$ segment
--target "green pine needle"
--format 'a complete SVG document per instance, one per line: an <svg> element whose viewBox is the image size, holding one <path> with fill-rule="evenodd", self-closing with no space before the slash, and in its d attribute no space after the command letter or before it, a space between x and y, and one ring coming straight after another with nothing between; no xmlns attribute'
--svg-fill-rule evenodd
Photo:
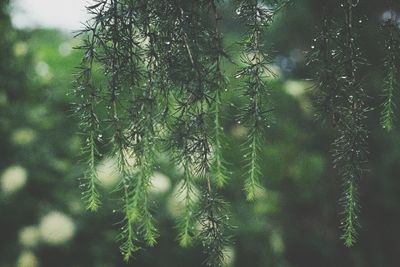
<svg viewBox="0 0 400 267"><path fill-rule="evenodd" d="M194 200L197 196L195 194L196 190L195 188L196 186L192 177L188 161L183 163L184 173L184 180L182 186L179 190L178 194L181 194L183 197L184 210L183 214L179 217L178 222L178 238L179 244L183 247L188 247L192 245L194 240L195 233L194 232L194 227L196 222L194 214L196 205Z"/></svg>
<svg viewBox="0 0 400 267"><path fill-rule="evenodd" d="M203 196L201 208L198 214L200 226L199 239L201 240L206 256L206 265L214 267L221 266L223 263L226 256L224 253L225 246L229 243L230 239L228 232L231 228L228 222L229 217L228 212L226 209L226 203L217 196L206 191Z"/></svg>
<svg viewBox="0 0 400 267"><path fill-rule="evenodd" d="M354 181L351 179L345 183L344 195L342 199L343 206L344 210L343 213L344 217L341 223L341 227L343 230L343 234L341 237L342 240L344 240L344 244L348 247L352 247L355 243L357 239L358 218L357 217L358 212L357 187Z"/></svg>
<svg viewBox="0 0 400 267"><path fill-rule="evenodd" d="M247 165L248 171L248 175L245 181L245 187L244 187L246 194L247 200L252 201L255 199L257 190L263 186L260 183L261 169L260 171L259 160L260 144L258 135L257 133L253 133L249 141L249 153L245 154L249 161Z"/></svg>
<svg viewBox="0 0 400 267"><path fill-rule="evenodd" d="M214 155L215 159L214 160L214 172L216 184L219 188L223 187L228 183L229 179L227 174L228 172L226 168L222 153L222 145L223 129L221 125L221 117L220 113L221 105L221 96L219 90L216 94L215 107L215 118L214 122L215 126L215 136Z"/></svg>
<svg viewBox="0 0 400 267"><path fill-rule="evenodd" d="M136 185L139 191L141 192L140 199L138 199L138 203L140 203L141 219L141 224L143 228L145 242L150 246L154 246L157 242L157 239L159 235L156 227L154 221L154 219L150 211L149 200L149 188L151 185L151 177L153 170L154 155L152 149L148 149L147 152L149 157L144 157L147 161L145 164L144 161L141 165L142 170L139 176L141 176L141 186Z"/></svg>
<svg viewBox="0 0 400 267"><path fill-rule="evenodd" d="M124 216L123 225L121 228L120 236L119 238L122 244L121 243L120 249L123 256L124 262L128 262L130 258L132 258L135 252L139 250L139 247L135 244L136 236L134 228L134 224L136 220L132 211L132 201L129 190L129 186L126 180L123 186L124 195L123 202L123 210ZM122 178L127 180L127 177Z"/></svg>
<svg viewBox="0 0 400 267"><path fill-rule="evenodd" d="M399 86L399 82L398 77L400 73L399 70L400 51L399 53L400 45L400 30L398 29L397 22L392 19L387 20L383 27L387 35L386 46L386 55L384 63L385 67L386 75L384 83L384 88L386 99L383 105L383 109L381 115L381 124L384 129L389 132L394 128L395 115L396 105L395 96Z"/></svg>
<svg viewBox="0 0 400 267"><path fill-rule="evenodd" d="M194 231L195 220L194 215L194 205L187 202L185 208L184 214L181 217L178 222L178 239L180 246L185 247L183 248L190 247L193 243L195 234Z"/></svg>
<svg viewBox="0 0 400 267"><path fill-rule="evenodd" d="M396 73L393 66L391 66L388 75L386 79L386 84L385 89L387 94L385 103L383 105L383 109L381 117L381 123L383 128L389 132L393 129L394 125L395 115L395 111L396 107L394 99L394 93L397 86L396 77Z"/></svg>
<svg viewBox="0 0 400 267"><path fill-rule="evenodd" d="M97 175L96 166L95 164L96 160L96 152L95 144L94 135L95 134L91 133L89 139L88 144L90 152L89 155L89 167L85 175L85 184L82 185L85 187L83 194L83 198L86 203L86 208L91 211L97 211L101 203L100 199L100 195L97 188L97 184L99 183Z"/></svg>

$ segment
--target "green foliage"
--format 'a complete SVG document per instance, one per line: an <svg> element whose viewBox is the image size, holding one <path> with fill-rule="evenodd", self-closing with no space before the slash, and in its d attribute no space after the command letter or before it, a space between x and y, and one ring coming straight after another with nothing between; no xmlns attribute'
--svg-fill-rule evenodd
<svg viewBox="0 0 400 267"><path fill-rule="evenodd" d="M337 132L337 136L333 144L333 152L334 162L343 180L343 195L340 201L343 207L343 217L341 224L343 231L342 238L347 246L351 246L355 243L357 235L359 206L358 201L358 183L364 172L366 160L368 131L365 126L366 113L368 109L365 104L366 94L359 76L360 67L365 64L357 44L356 21L360 21L352 14L358 5L349 0L339 6L344 10L343 20L334 23L327 13L325 16L321 34L315 41L317 51L311 55L311 63L315 64L320 70L316 72L316 82L320 93L317 97L317 107L320 113L319 117L323 120L331 120Z"/></svg>
<svg viewBox="0 0 400 267"><path fill-rule="evenodd" d="M190 171L190 159L182 162L183 170L183 174L184 180L179 192L183 197L185 209L178 221L178 238L179 242L182 247L188 247L192 245L195 234L195 230L194 229L196 221L194 215L197 207L196 206L195 198L197 198L197 191L196 186Z"/></svg>
<svg viewBox="0 0 400 267"><path fill-rule="evenodd" d="M266 29L272 23L274 18L281 9L290 2L288 1L272 1L273 3L267 3L255 0L256 1L246 1L240 2L236 12L242 23L246 28L246 32L241 43L242 48L241 62L243 66L236 75L236 78L240 78L243 82L242 94L248 98L248 105L241 111L239 122L243 121L250 130L244 150L248 171L248 176L245 182L245 189L248 200L254 200L256 189L261 186L260 181L261 173L259 163L260 157L259 149L262 144L261 140L264 124L269 122L268 114L272 110L265 107L266 103L262 100L268 97L268 92L269 86L265 80L274 76L274 72L269 68L272 63L272 58L263 42ZM267 5L272 4L272 6Z"/></svg>
<svg viewBox="0 0 400 267"><path fill-rule="evenodd" d="M213 172L215 176L216 184L219 187L224 187L228 182L228 171L225 167L226 163L223 157L222 147L224 134L224 130L221 124L221 116L222 96L223 92L227 90L227 85L228 81L222 69L222 59L227 56L223 46L223 36L220 32L220 24L219 22L222 18L218 12L217 5L218 1L209 1L209 5L214 21L214 26L213 35L214 39L211 43L215 45L214 49L213 58L214 63L210 69L211 72L215 74L214 81L215 90L214 119L214 153Z"/></svg>
<svg viewBox="0 0 400 267"><path fill-rule="evenodd" d="M82 102L77 106L76 113L80 118L83 131L86 133L86 145L83 151L88 161L88 168L85 177L85 183L82 183L81 187L83 187L84 197L88 210L96 211L100 204L100 199L97 187L98 182L97 179L96 166L97 158L99 153L97 148L98 138L101 137L99 129L99 120L95 112L96 104L98 101L98 97L95 86L92 80L92 72L95 49L95 40L93 36L86 40L83 48L87 49L81 64L81 72L77 79L78 86L75 93L80 97Z"/></svg>
<svg viewBox="0 0 400 267"><path fill-rule="evenodd" d="M333 14L328 14L328 7L324 6L324 16L320 33L313 41L312 49L309 55L309 64L313 69L315 76L314 80L316 87L316 92L314 96L314 106L317 112L316 113L318 120L324 123L335 123L337 119L337 115L338 111L337 108L339 100L337 94L340 89L338 88L339 84L337 79L336 68L336 63L338 59L338 54L336 51L337 46L336 37L337 33L335 21L332 18Z"/></svg>
<svg viewBox="0 0 400 267"><path fill-rule="evenodd" d="M181 190L186 208L178 223L179 241L182 246L189 246L195 236L193 215L198 208L207 218L197 220L216 219L214 200L197 208L192 194L197 186L194 177L200 177L199 186L203 186L209 196L216 194L215 190L227 184L228 174L222 152L224 135L221 123L222 94L225 90L227 81L222 68L222 62L227 57L223 45L223 37L220 31L219 1L135 1L99 0L87 9L94 17L80 33L87 39L81 47L85 53L81 66L76 93L81 99L76 110L81 119L83 132L87 137L86 154L89 159L86 183L82 184L88 208L95 211L99 204L95 165L99 141L95 137L104 135L109 141L118 160L118 168L123 177L119 187L123 200L122 252L127 261L136 249L135 226L141 229L144 241L151 246L156 243L157 232L150 211L148 196L151 176L155 168L157 152L164 150L175 159L176 164L184 167L184 178ZM261 41L263 29L271 23L274 17L289 1L239 2L238 15L248 30L243 42L242 69L237 74L245 79L243 93L249 99L248 106L243 110L242 119L247 121L250 128L248 158L249 176L244 184L248 200L254 200L256 190L260 185L259 149L263 128L262 121L266 121L268 112L264 107L263 99L266 95L267 85L264 80L274 75L268 65L272 62ZM210 265L221 265L224 242L210 242L210 238L220 240L223 233L223 216L213 222L213 228L218 229L218 235L200 234L199 239L208 239L206 247L215 246L209 250ZM101 83L95 78L97 70L106 75ZM133 164L128 164L128 157L135 159ZM207 20L212 16L212 24Z"/></svg>
<svg viewBox="0 0 400 267"><path fill-rule="evenodd" d="M217 197L206 192L203 196L202 202L202 208L198 215L201 229L199 235L200 239L207 255L206 265L211 266L218 266L225 261L226 255L224 255L224 249L229 243L229 237L225 234L230 227L227 221L229 217L226 210L226 203Z"/></svg>
<svg viewBox="0 0 400 267"><path fill-rule="evenodd" d="M223 100L228 81L222 64L231 60L223 45L224 38L220 30L219 8L224 4L219 1L98 0L87 9L93 16L81 33L85 40L81 47L84 51L76 92L79 99L76 110L81 119L82 129L87 139L84 157L88 158L88 169L82 188L88 209L95 210L101 205L95 166L102 150L111 157L117 157L122 180L117 189L121 199L122 226L120 235L122 252L125 260L129 260L142 242L153 247L159 238L149 196L151 177L158 165L157 154L164 153L174 160L174 164L183 168L183 177L180 192L184 208L178 220L178 241L184 248L201 241L207 255L209 265L218 266L224 262L224 247L229 243L225 235L228 227L217 191L230 183L229 175L223 153L225 140L222 119ZM357 239L359 206L358 183L365 171L368 131L365 124L368 109L361 69L365 64L358 43L357 19L353 12L359 7L358 2L348 0L339 5L332 4L335 8L340 7L340 15L336 17L326 11L320 35L315 40L310 62L314 67L317 92L315 99L318 116L324 122L330 121L336 133L333 149L334 165L343 179L343 196L340 201L343 207L342 238L346 246L352 246ZM243 104L238 111L239 122L247 131L243 145L246 173L244 189L248 200L255 201L264 190L261 179L264 175L261 156L265 143L266 128L270 128L273 106L270 96L274 75L271 66L275 63L270 43L265 44L266 35L280 13L291 1L237 0L236 13L244 30L241 43L240 67L235 76L240 84L239 94L243 99ZM388 99L384 107L382 122L385 128L392 129L394 110L394 90L396 83L397 59L389 50L387 86ZM205 193L198 202L198 188ZM390 34L390 46L397 40Z"/></svg>
<svg viewBox="0 0 400 267"><path fill-rule="evenodd" d="M385 48L386 50L386 56L384 62L386 75L384 83L384 89L386 97L386 101L384 102L381 117L381 123L382 127L388 131L392 130L394 126L395 119L396 103L395 99L397 95L396 92L399 85L398 77L399 73L399 64L400 32L395 17L391 17L390 19L384 22L383 28L386 38Z"/></svg>
<svg viewBox="0 0 400 267"><path fill-rule="evenodd" d="M121 249L127 261L136 249L136 239L134 227L139 227L145 242L152 247L156 242L157 232L152 218L148 196L151 175L155 169L157 152L165 150L185 169L183 191L186 210L179 224L179 238L182 245L186 246L191 243L194 222L192 218L195 204L191 195L195 184L192 177L202 177L207 189L211 194L212 184L223 186L227 181L221 149L222 135L220 123L220 109L224 80L220 64L223 53L221 36L218 32L218 20L217 7L213 1L194 2L178 1L173 3L169 1L99 1L87 9L95 16L82 32L88 41L81 47L85 52L81 75L89 79L78 79L78 95L83 95L83 100L78 106L78 113L81 117L83 131L89 136L89 141L97 135L98 123L106 130L99 134L110 135L109 140L114 149L112 154L118 155L118 166L123 176L122 182L119 187L124 200L122 205L124 217L121 236L123 243ZM88 175L89 183L85 192L89 207L97 206L98 199L94 175ZM105 73L106 89L94 78L93 60L101 72ZM213 14L215 18L214 28L207 23L204 16L209 13ZM213 137L210 133L213 126L215 130L215 158L212 154ZM89 142L89 151L95 151L96 142ZM95 160L90 152L89 173ZM134 159L134 163L128 164L128 158ZM209 124L213 115L215 125ZM106 108L106 115L100 108ZM215 172L211 167L215 163ZM81 88L86 94L80 92Z"/></svg>
<svg viewBox="0 0 400 267"><path fill-rule="evenodd" d="M51 30L15 31L7 21L1 20L0 60L0 131L1 135L0 212L2 216L0 231L0 266L17 266L27 254L44 266L68 267L73 266L204 266L201 251L199 216L189 216L192 245L181 249L175 239L178 231L174 228L174 220L186 214L185 200L175 198L175 192L186 178L162 147L157 150L156 171L167 175L172 187L161 193L151 187L147 202L159 233L156 246L135 252L133 261L125 264L118 254L118 245L114 242L121 225L110 227L113 222L121 222L124 216L123 190L111 191L102 173L103 163L112 157L111 162L118 162L111 141L114 130L108 124L106 91L107 81L98 63L94 64L99 94L96 112L99 116L101 136L96 136L96 188L101 196L101 206L96 213L86 213L76 186L76 178L83 175L82 167L88 164L88 153L80 163L76 158L87 137L78 133L75 120L70 114L72 97L66 94L70 89L71 73L82 55L81 51L73 51L67 56L58 50L66 44L73 45L80 41ZM398 259L396 254L399 217L396 204L399 200L399 138L397 126L387 135L378 125L380 112L369 112L366 122L371 132L368 171L363 176L358 201L365 211L360 218L359 239L354 249L343 249L337 224L336 203L340 182L329 160L329 139L337 136L337 131L328 125L313 121L309 83L301 80L309 76L301 58L291 70L285 70L282 58L290 63L302 51L315 44L311 43L315 23L320 20L322 1L298 0L295 8L286 10L274 22L265 44L274 43L273 64L278 66L278 78L266 81L271 94L265 99L275 107L273 127L263 132L259 151L260 181L266 189L258 189L253 202L244 202L242 177L247 177L247 168L243 162L243 145L250 130L242 119L239 125L236 117L248 104L248 97L242 97L242 91L236 90L241 79L226 79L226 92L221 90L220 122L225 136L221 140L223 156L229 164L229 180L219 193L229 204L230 220L235 227L233 240L224 249L224 266L246 266L250 262L255 266L396 266ZM365 70L369 72L363 79L363 87L372 97L367 100L370 107L379 107L382 90L382 61L386 47L370 36L382 39L380 13L388 8L385 1L361 1L357 10L363 13L362 29L355 28L360 47L370 64ZM75 236L60 246L47 244L41 235L37 245L26 245L22 238L25 228L38 228L43 217L54 208L66 214L76 224ZM244 30L238 21L232 19L236 9L228 4L219 6L222 17L220 28L224 35L224 46L232 61L239 62L239 45L232 46ZM14 164L22 166L28 174L25 186L13 194L5 193L7 188L2 175ZM145 245L145 233L140 218L136 216L131 238L136 249ZM212 173L215 166L215 104L207 118L214 155L211 161ZM176 104L174 98L158 98L162 107L156 112L167 119ZM237 66L223 59L222 69L227 77L234 77ZM193 214L197 215L206 198L198 193L193 198ZM205 192L204 181L195 175L191 179L197 192ZM328 8L330 14L341 24L342 9ZM156 73L158 84L166 85L165 71ZM48 65L48 74L41 76L35 68ZM127 174L134 182L139 174L135 168ZM133 152L129 150L124 156L131 165ZM169 129L160 133L162 139L167 140ZM217 185L216 175L211 177L214 192ZM193 173L193 163L189 163L186 169ZM331 39L332 49L339 43ZM207 21L213 31L212 20L208 17ZM334 123L334 119L328 116L326 121ZM334 34L337 24L330 27ZM323 71L327 66L312 71ZM120 172L111 167L113 174ZM316 115L323 115L319 108ZM133 184L128 191L133 192Z"/></svg>
<svg viewBox="0 0 400 267"><path fill-rule="evenodd" d="M82 47L85 51L77 94L83 98L77 110L82 122L82 128L88 137L87 146L89 161L84 193L89 209L96 210L99 202L95 169L97 145L96 136L102 136L98 129L105 128L118 159L118 166L123 176L119 189L123 197L124 224L122 228L121 239L126 238L121 248L126 260L136 251L134 228L138 226L146 243L151 246L156 243L157 232L150 211L148 196L151 175L155 168L157 151L165 150L184 170L184 178L181 190L186 208L178 224L180 245L189 246L195 236L193 214L197 208L212 214L212 205L201 204L198 208L192 195L197 185L194 176L202 179L198 184L206 189L208 196L215 195L213 186L222 187L228 182L227 171L222 153L223 131L221 127L221 101L227 80L220 65L227 54L222 46L223 38L219 30L219 17L216 1L169 2L163 1L99 1L88 9L95 17L82 32L88 39ZM355 20L353 11L358 5L349 0L340 6L344 9L343 19L337 23L326 13L320 36L315 39L316 51L312 55L311 63L317 68L316 79L319 93L316 98L316 106L323 121L331 121L337 132L338 136L334 142L334 162L343 178L344 195L341 202L344 207L342 225L344 233L342 237L348 247L354 244L357 235L358 195L357 184L364 171L367 131L364 124L367 109L365 105L366 96L358 75L359 69L364 63L356 43ZM262 190L260 156L265 125L269 127L270 121L271 104L263 100L268 97L270 89L268 79L273 78L274 74L270 67L273 62L269 49L263 42L267 30L278 13L291 2L288 1L239 1L236 13L246 30L242 41L241 68L236 75L242 83L242 95L246 97L246 105L240 112L240 119L249 130L244 150L248 171L244 187L248 200L255 200L257 190ZM390 60L388 100L384 113L384 124L391 128L393 110L394 60ZM94 62L99 65L100 71L105 73L106 89L101 88L93 78ZM222 247L216 242L210 252L222 254ZM211 259L222 260L222 256L209 255ZM128 156L134 159L134 164L128 164ZM207 16L213 17L213 23L209 23ZM98 113L104 106L108 112ZM220 264L215 260L210 260L214 266Z"/></svg>

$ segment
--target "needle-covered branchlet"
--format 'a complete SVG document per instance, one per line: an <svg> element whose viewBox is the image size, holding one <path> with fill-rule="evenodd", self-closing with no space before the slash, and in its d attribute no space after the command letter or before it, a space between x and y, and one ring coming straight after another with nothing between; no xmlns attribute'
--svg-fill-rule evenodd
<svg viewBox="0 0 400 267"><path fill-rule="evenodd" d="M399 95L400 56L400 30L398 26L398 19L396 13L391 9L390 12L390 17L384 21L382 27L385 38L385 53L384 64L385 78L383 86L384 90L385 98L381 115L381 125L385 130L390 131L394 128L396 117L396 110L398 101L396 101Z"/></svg>
<svg viewBox="0 0 400 267"><path fill-rule="evenodd" d="M330 122L335 130L337 135L333 143L333 152L334 164L342 178L343 184L343 195L340 201L343 208L342 212L341 227L343 231L342 238L346 246L351 246L356 242L358 226L359 201L358 183L364 174L367 155L367 142L368 132L365 125L366 114L368 110L365 102L367 97L363 87L360 69L366 63L357 44L357 35L356 26L360 24L363 20L355 20L354 11L358 6L358 2L348 0L339 5L343 15L343 20L335 19L326 13L323 20L321 32L313 43L313 50L310 54L310 65L314 67L316 91L316 105L318 117L323 121Z"/></svg>
<svg viewBox="0 0 400 267"><path fill-rule="evenodd" d="M269 114L271 110L269 98L270 84L265 80L275 75L271 69L272 59L269 49L270 44L266 44L264 38L267 31L276 16L290 1L274 1L252 0L250 1L238 1L238 5L236 12L241 24L245 26L246 31L240 44L242 46L241 63L244 66L237 72L236 77L241 80L242 84L241 92L246 98L246 106L241 110L239 122L243 121L245 126L249 128L249 134L244 145L244 150L246 161L247 177L246 175L244 188L248 200L254 200L258 188L262 187L261 183L260 150L263 144L264 127L265 129L270 122Z"/></svg>

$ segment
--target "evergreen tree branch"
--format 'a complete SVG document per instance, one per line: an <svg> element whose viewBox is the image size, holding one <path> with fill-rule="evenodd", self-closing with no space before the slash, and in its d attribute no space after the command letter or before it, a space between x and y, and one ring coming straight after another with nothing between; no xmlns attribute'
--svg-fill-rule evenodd
<svg viewBox="0 0 400 267"><path fill-rule="evenodd" d="M359 205L358 196L358 183L365 171L365 166L367 155L367 140L368 132L365 126L367 108L365 102L367 96L363 88L359 74L359 68L366 63L361 55L360 50L357 46L357 35L355 31L355 22L353 11L359 4L351 0L346 0L341 6L344 11L344 23L336 23L326 12L320 35L314 41L313 50L310 56L310 65L315 67L316 99L316 105L319 118L323 121L331 121L338 135L333 143L333 149L334 165L343 179L343 195L340 200L343 209L342 214L341 227L343 231L342 238L346 246L350 247L355 243L357 238Z"/></svg>
<svg viewBox="0 0 400 267"><path fill-rule="evenodd" d="M200 219L199 221L201 226L200 239L207 255L207 259L206 262L207 266L221 266L225 259L224 248L230 242L230 238L226 234L230 227L228 223L229 216L227 215L226 204L214 194L207 191L203 196L201 207L204 207L200 210L198 215Z"/></svg>
<svg viewBox="0 0 400 267"><path fill-rule="evenodd" d="M256 195L257 189L262 188L260 184L259 177L261 176L261 172L259 162L259 158L260 146L259 148L260 142L258 133L252 133L249 141L250 153L247 157L251 158L247 165L248 171L248 178L246 179L244 188L247 195L247 199L250 201L254 200Z"/></svg>
<svg viewBox="0 0 400 267"><path fill-rule="evenodd" d="M86 203L87 210L96 211L100 205L100 195L96 185L99 183L97 176L96 165L97 158L99 154L97 147L97 143L102 135L99 128L100 124L96 110L99 103L100 96L93 80L93 66L96 56L95 48L98 42L96 33L101 23L96 19L92 25L86 23L85 28L77 35L86 35L83 45L77 48L84 51L84 56L81 62L79 75L78 73L76 94L81 101L77 105L76 113L81 120L81 128L86 138L83 150L84 157L88 157L87 164L87 169L85 172L84 182L80 185L83 190L83 198ZM99 13L103 12L105 7L105 3L99 2L98 4L87 8L89 12L94 12L93 10L97 8Z"/></svg>
<svg viewBox="0 0 400 267"><path fill-rule="evenodd" d="M210 128L207 122L211 115L212 107L215 103L210 96L220 89L214 87L213 76L210 76L207 66L215 62L210 62L210 58L207 53L203 56L201 51L206 51L200 42L200 35L209 34L207 28L199 28L198 25L202 25L201 20L201 12L204 8L203 3L193 2L189 8L190 12L186 13L182 6L180 8L181 14L180 18L182 22L186 21L182 34L183 43L186 50L186 59L191 67L193 74L193 79L185 84L186 99L180 101L181 105L180 109L181 119L185 119L184 124L190 134L190 139L185 141L185 145L183 153L187 159L189 156L194 164L193 169L193 174L205 180L206 193L204 197L214 195L212 186L214 179L211 180L213 159L211 138L210 133ZM223 254L223 248L219 241L225 234L221 226L226 223L222 219L218 220L212 210L216 207L213 202L205 203L203 201L199 208L199 214L198 219L201 225L205 226L212 222L215 234L218 228L218 235L209 235L210 227L202 227L198 236L202 243L207 255L207 264L214 266L221 266L223 257L218 256ZM185 245L186 231L183 231L182 240ZM187 219L182 229L186 230L188 225ZM209 214L209 216L202 216L202 214Z"/></svg>
<svg viewBox="0 0 400 267"><path fill-rule="evenodd" d="M248 98L248 102L246 106L242 111L241 118L250 129L250 133L248 137L248 148L245 149L245 157L248 161L249 174L246 179L245 184L245 189L248 200L253 200L258 187L261 187L260 178L261 175L259 163L260 155L258 146L261 144L260 138L263 134L264 123L269 121L268 115L269 111L265 108L266 104L263 100L268 94L269 87L265 80L266 78L275 76L269 66L272 61L269 53L263 44L262 39L271 23L279 12L291 2L289 1L274 1L271 3L259 0L251 1L239 1L239 6L236 11L240 19L247 29L242 42L243 51L241 57L241 61L244 66L237 74L235 78L242 78L244 94Z"/></svg>
<svg viewBox="0 0 400 267"><path fill-rule="evenodd" d="M357 236L356 232L358 224L358 214L357 183L363 174L366 155L366 140L367 132L364 124L366 108L365 107L365 93L361 86L357 81L357 73L359 68L360 56L355 41L354 29L353 9L358 5L349 0L345 4L345 17L344 36L345 40L344 55L345 64L344 69L346 77L344 87L349 94L346 102L348 106L344 106L347 110L346 114L340 122L341 137L336 140L337 149L336 154L336 159L341 163L340 172L344 180L344 193L343 198L344 216L342 228L344 232L342 238L347 246L351 246L355 243Z"/></svg>
<svg viewBox="0 0 400 267"><path fill-rule="evenodd" d="M193 242L195 235L194 229L196 220L195 217L196 205L195 201L197 189L196 189L190 169L190 159L186 159L181 163L183 167L184 171L184 178L182 186L180 189L179 194L182 194L185 207L183 214L178 221L178 230L179 228L178 238L179 242L182 247L186 247L190 246Z"/></svg>
<svg viewBox="0 0 400 267"><path fill-rule="evenodd" d="M308 65L313 68L314 76L314 87L315 91L314 98L314 106L316 109L316 118L323 123L330 123L334 126L336 124L338 117L341 98L339 97L340 93L340 84L337 78L337 62L340 55L337 51L336 37L338 34L335 22L332 17L328 12L328 7L324 5L323 10L324 15L321 30L317 37L313 41L312 49L308 56Z"/></svg>
<svg viewBox="0 0 400 267"><path fill-rule="evenodd" d="M383 109L381 115L381 123L382 127L388 131L392 130L394 126L396 105L395 98L396 92L398 89L399 83L398 79L399 71L399 64L400 56L399 52L400 46L400 32L397 26L397 22L396 18L391 18L384 22L383 29L386 35L387 35L387 39L385 44L386 48L386 54L384 62L385 69L386 75L384 82L384 91L386 96L386 100L383 104Z"/></svg>
<svg viewBox="0 0 400 267"><path fill-rule="evenodd" d="M222 146L222 140L224 136L223 129L221 123L221 99L224 88L226 91L226 78L221 68L221 61L225 54L223 50L223 37L219 30L219 22L221 19L217 9L217 1L209 0L208 4L212 14L214 25L214 35L215 37L213 41L215 45L215 53L213 57L214 63L210 69L210 72L215 73L215 78L214 83L215 89L214 128L215 133L214 138L215 139L213 149L214 147L214 171L216 182L217 187L223 187L228 181L228 172L225 166L225 162L223 157Z"/></svg>

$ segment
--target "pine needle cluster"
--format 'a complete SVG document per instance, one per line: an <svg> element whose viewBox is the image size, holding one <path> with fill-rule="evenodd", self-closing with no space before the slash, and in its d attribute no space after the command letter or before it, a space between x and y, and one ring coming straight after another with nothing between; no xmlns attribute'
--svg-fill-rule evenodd
<svg viewBox="0 0 400 267"><path fill-rule="evenodd" d="M400 69L400 30L398 26L398 19L396 13L391 9L391 16L383 22L382 28L385 38L385 55L384 62L385 78L383 86L385 95L385 99L381 115L381 124L383 128L389 132L394 128L396 117L397 101L395 100L398 96L399 79Z"/></svg>
<svg viewBox="0 0 400 267"><path fill-rule="evenodd" d="M99 151L117 159L118 170L122 178L116 190L121 195L120 212L122 218L119 238L124 259L128 261L140 247L142 243L152 246L156 244L158 236L149 189L151 185L151 177L156 168L158 153L167 153L184 171L180 190L185 208L177 222L179 243L186 248L198 240L204 245L209 265L217 266L222 264L224 246L228 243L226 214L222 212L217 190L227 184L229 178L222 152L224 137L221 119L222 100L227 82L222 65L226 55L223 45L223 36L220 30L220 16L219 9L223 2L213 0L192 1L180 0L169 1L150 0L98 0L87 8L92 17L79 34L84 41L80 48L84 53L77 79L75 92L77 97L76 112L81 121L81 130L86 139L84 152L87 163L86 175L81 185L87 208L94 211L100 207L101 199L96 167L102 156Z"/></svg>
<svg viewBox="0 0 400 267"><path fill-rule="evenodd" d="M243 121L250 130L246 143L244 145L244 153L246 160L246 167L248 171L244 187L246 194L248 200L254 200L257 189L262 187L260 180L261 175L260 158L260 151L263 141L264 130L270 122L271 102L265 101L268 100L270 87L267 80L275 75L271 68L273 59L269 47L265 45L265 36L269 27L277 15L290 1L269 1L253 0L251 1L240 1L236 10L239 20L247 28L240 44L242 46L241 63L244 66L236 73L236 78L242 82L242 94L246 99L246 106L241 110L239 122Z"/></svg>
<svg viewBox="0 0 400 267"><path fill-rule="evenodd" d="M219 0L95 0L94 4L87 8L92 18L80 33L83 43L79 48L84 52L76 82L76 112L80 119L82 132L85 137L84 155L87 167L82 184L83 198L89 210L95 211L102 205L96 167L103 154L116 158L121 181L115 190L120 193L121 232L119 236L123 258L128 261L143 243L153 247L157 242L158 234L150 195L151 177L157 167L157 156L165 152L184 171L179 192L184 208L177 222L177 238L181 246L186 247L198 242L202 244L207 255L207 265L220 266L224 261L224 250L229 242L229 227L226 203L218 196L219 190L229 184L229 174L223 153L224 133L222 116L224 93L227 89L229 80L224 71L225 62L231 61L224 47L224 37L220 28L222 18L220 9L224 2ZM343 180L342 213L342 238L346 246L352 246L357 238L359 206L358 184L365 171L368 131L365 125L366 115L369 110L366 104L367 95L363 87L362 69L366 62L358 46L358 28L363 22L355 16L360 1L345 0L326 4L320 33L313 41L309 64L314 70L316 114L319 120L332 125L336 135L333 145L334 164ZM250 130L244 145L245 169L244 190L248 200L254 200L258 189L262 187L261 154L266 129L270 127L273 104L270 100L270 78L275 75L271 68L273 61L271 45L265 38L276 17L292 2L288 0L238 0L234 1L238 20L245 30L240 43L241 51L239 67L235 77L240 83L238 94L243 98L244 106L240 111L239 122ZM393 128L395 117L395 98L398 85L400 36L396 18L391 18L383 24L386 41L385 71L386 75L384 86L386 97L381 117L382 126L389 131Z"/></svg>
<svg viewBox="0 0 400 267"><path fill-rule="evenodd" d="M340 201L343 209L342 214L341 227L343 231L342 238L346 246L351 246L355 243L357 236L359 206L358 195L358 183L365 171L365 166L367 155L367 143L368 131L365 125L365 121L368 110L366 103L367 96L363 86L363 80L360 74L360 68L366 63L357 44L357 27L363 21L355 18L354 11L359 4L351 0L340 3L338 9L343 12L342 19L334 19L326 12L320 35L314 40L313 49L310 55L310 64L315 67L315 83L317 88L316 103L318 117L323 121L330 122L336 131L336 138L333 144L333 150L334 164L343 180L343 195Z"/></svg>

